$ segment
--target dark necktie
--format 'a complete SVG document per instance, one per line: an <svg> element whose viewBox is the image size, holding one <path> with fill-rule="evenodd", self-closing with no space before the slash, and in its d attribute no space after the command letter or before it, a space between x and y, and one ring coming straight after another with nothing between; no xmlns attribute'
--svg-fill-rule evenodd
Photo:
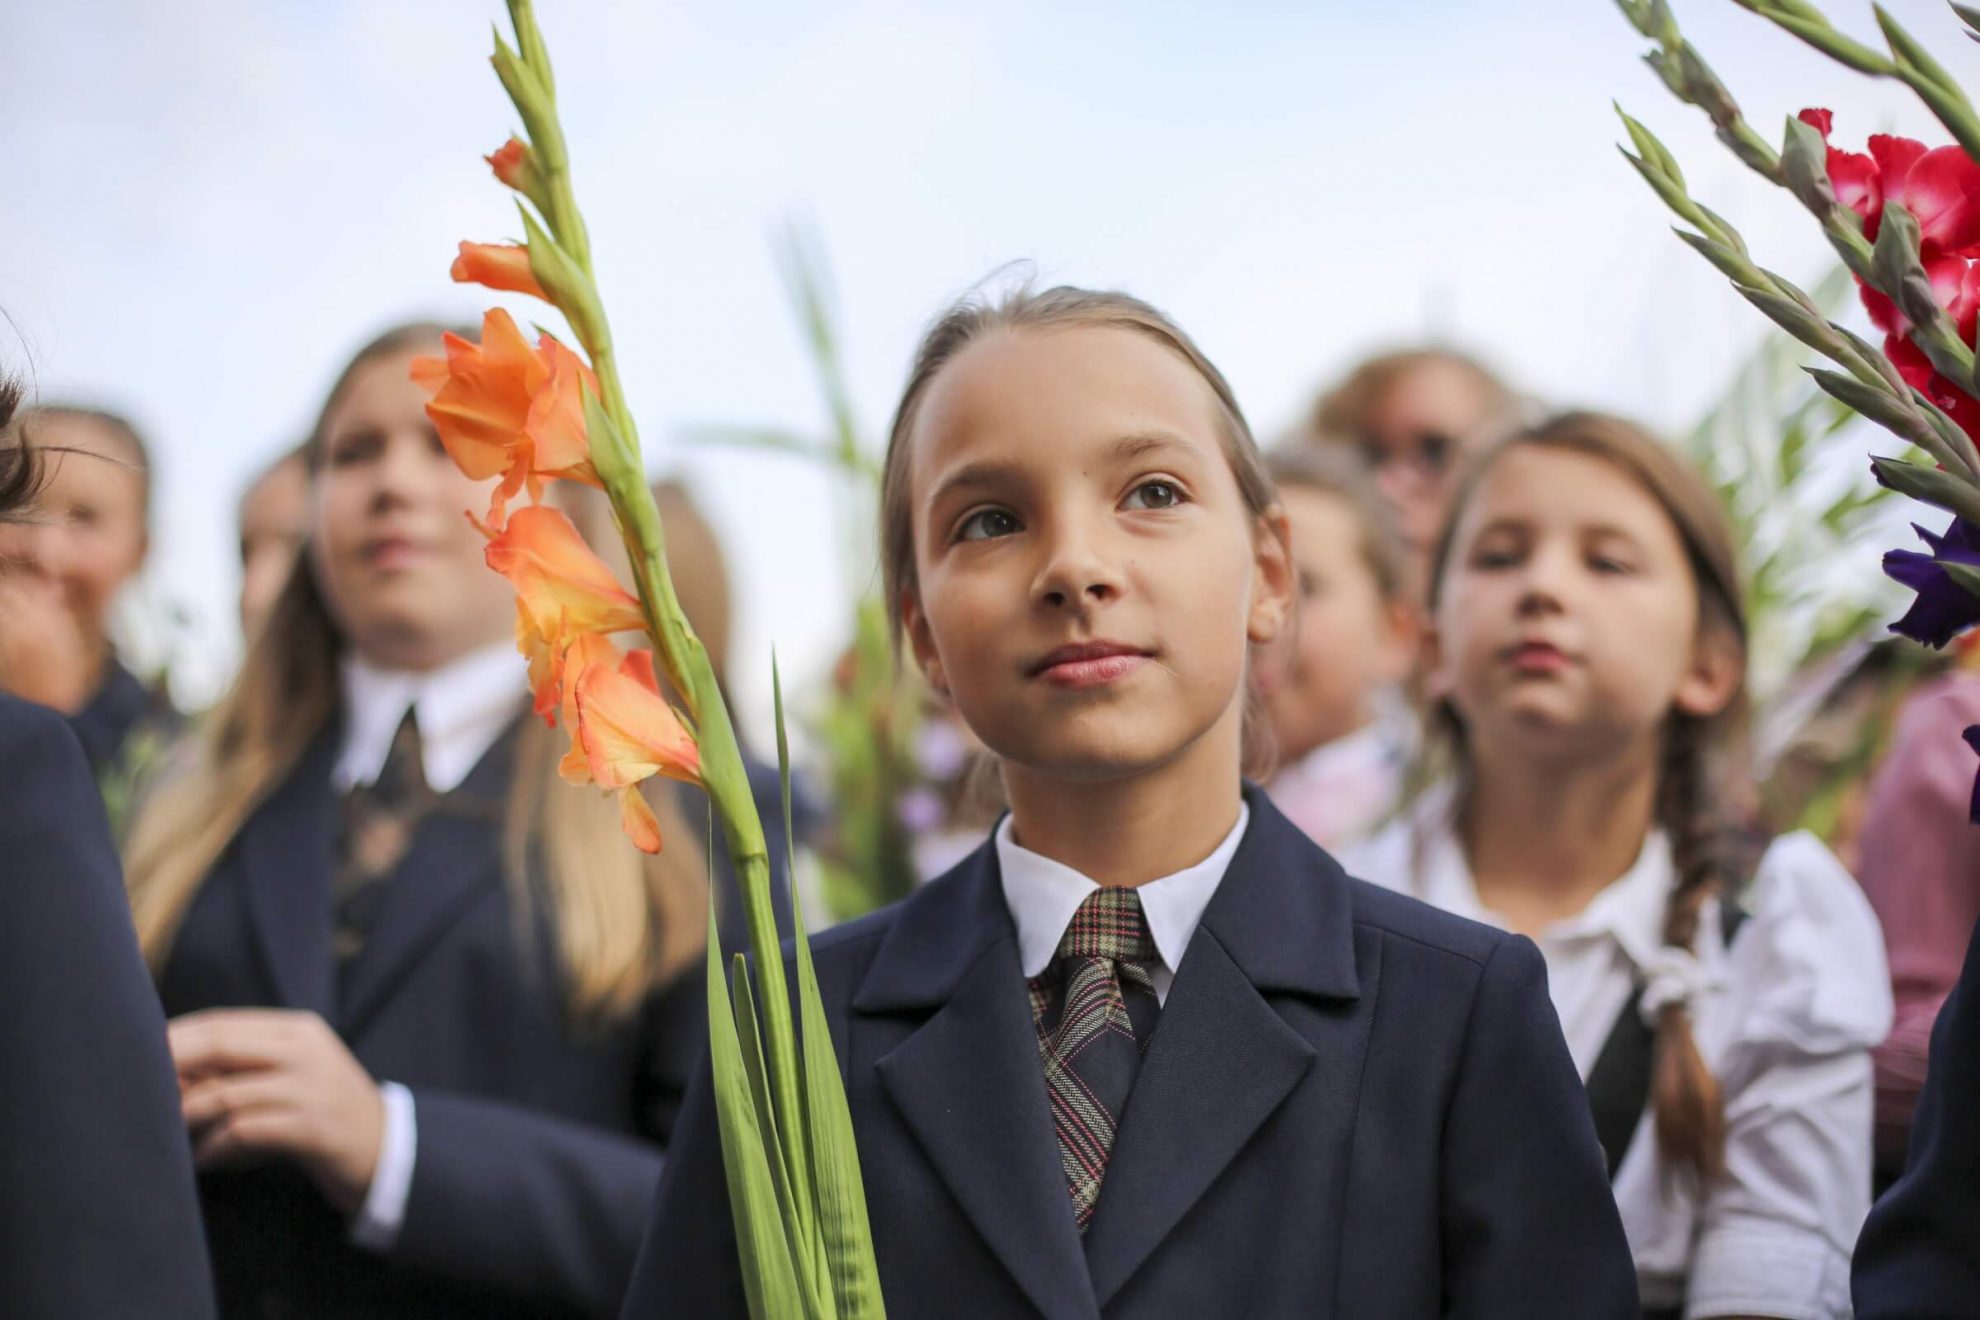
<svg viewBox="0 0 1980 1320"><path fill-rule="evenodd" d="M341 973L348 970L365 945L389 879L404 859L419 824L441 800L425 780L420 735L414 711L410 707L396 730L387 756L375 782L353 788L344 799L344 828L342 853L333 891L335 922L333 946Z"/></svg>
<svg viewBox="0 0 1980 1320"><path fill-rule="evenodd" d="M1143 1044L1158 1012L1150 972L1157 956L1137 891L1102 887L1083 900L1046 971L1028 983L1051 1107L1076 1225L1083 1235L1094 1213L1114 1139L1133 1085Z"/></svg>

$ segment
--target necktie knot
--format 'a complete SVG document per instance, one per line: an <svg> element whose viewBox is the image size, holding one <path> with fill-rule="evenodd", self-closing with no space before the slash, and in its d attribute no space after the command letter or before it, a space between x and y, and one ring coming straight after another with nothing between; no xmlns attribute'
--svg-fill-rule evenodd
<svg viewBox="0 0 1980 1320"><path fill-rule="evenodd" d="M1056 957L1062 959L1100 958L1117 963L1150 963L1158 956L1143 910L1139 893L1133 889L1105 887L1097 889L1083 900L1057 946Z"/></svg>

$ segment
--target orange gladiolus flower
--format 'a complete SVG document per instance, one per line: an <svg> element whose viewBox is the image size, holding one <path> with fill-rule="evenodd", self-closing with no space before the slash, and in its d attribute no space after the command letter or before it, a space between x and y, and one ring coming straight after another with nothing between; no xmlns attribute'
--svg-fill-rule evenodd
<svg viewBox="0 0 1980 1320"><path fill-rule="evenodd" d="M500 533L492 537L486 550L487 565L509 579L518 592L517 648L528 658L536 712L550 722L563 694L564 651L578 634L606 634L644 627L644 616L637 599L622 587L604 562L594 553L563 511L542 505L517 510Z"/></svg>
<svg viewBox="0 0 1980 1320"><path fill-rule="evenodd" d="M640 649L621 656L614 645L596 633L574 640L566 660L565 700L574 746L560 764L560 774L573 783L591 783L619 795L623 828L642 851L656 853L661 845L658 823L637 786L654 775L699 783L699 750L678 714L659 693L650 651Z"/></svg>
<svg viewBox="0 0 1980 1320"><path fill-rule="evenodd" d="M532 349L505 309L486 312L479 345L452 334L445 336L446 359L420 358L413 365L413 379L435 394L426 409L449 453L465 475L478 480L501 476L503 481L492 496L487 521L499 529L507 502L527 485L532 499L539 498L545 480L560 478L600 485L590 461L582 404L584 387L597 388L596 379L575 353L546 335Z"/></svg>
<svg viewBox="0 0 1980 1320"><path fill-rule="evenodd" d="M495 290L526 294L547 301L547 297L531 270L528 249L520 244L482 244L463 241L449 273L456 282L476 283Z"/></svg>

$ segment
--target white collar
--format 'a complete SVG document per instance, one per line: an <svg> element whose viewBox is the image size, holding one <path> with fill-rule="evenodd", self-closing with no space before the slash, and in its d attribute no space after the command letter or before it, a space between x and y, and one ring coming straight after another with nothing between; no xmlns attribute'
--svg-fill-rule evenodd
<svg viewBox="0 0 1980 1320"><path fill-rule="evenodd" d="M383 669L350 652L339 660L343 707L343 739L332 780L340 792L377 779L406 710L415 709L420 730L423 766L428 785L442 792L458 786L515 717L526 691L526 672L521 658L510 643L499 643L472 652L422 674Z"/></svg>
<svg viewBox="0 0 1980 1320"><path fill-rule="evenodd" d="M1045 971L1082 900L1100 886L1082 873L1015 843L1011 818L1007 813L994 834L1003 892L1017 930L1022 970L1028 979ZM1241 801L1236 823L1216 848L1201 862L1137 887L1144 912L1162 964L1162 970L1172 977L1211 897L1222 879L1249 823L1249 807Z"/></svg>
<svg viewBox="0 0 1980 1320"><path fill-rule="evenodd" d="M1635 860L1626 871L1598 892L1581 912L1554 922L1541 933L1542 943L1563 944L1601 937L1612 938L1639 969L1646 969L1659 958L1664 945L1662 934L1666 908L1675 877L1668 840L1660 829L1649 830ZM1440 908L1505 929L1505 918L1483 904L1456 832L1449 827L1450 805L1447 793L1431 794L1413 819L1410 834L1414 853L1412 894Z"/></svg>

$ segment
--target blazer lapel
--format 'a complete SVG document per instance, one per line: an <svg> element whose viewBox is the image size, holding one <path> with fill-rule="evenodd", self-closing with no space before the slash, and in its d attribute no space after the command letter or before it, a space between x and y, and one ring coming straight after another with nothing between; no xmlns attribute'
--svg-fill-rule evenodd
<svg viewBox="0 0 1980 1320"><path fill-rule="evenodd" d="M449 803L421 821L408 852L388 882L365 946L348 972L339 1019L340 1030L350 1039L359 1033L448 926L476 898L501 881L502 813L513 767L516 726L512 725L489 749L461 785L449 794Z"/></svg>
<svg viewBox="0 0 1980 1320"><path fill-rule="evenodd" d="M1071 1211L1012 923L1004 903L993 850L987 843L953 872L909 898L854 1000L855 1012L868 1013L934 1008L934 1014L876 1063L881 1083L923 1151L981 1236L1039 1312L1056 1317L1099 1315Z"/></svg>
<svg viewBox="0 0 1980 1320"><path fill-rule="evenodd" d="M337 843L335 822L337 803L329 780L338 740L335 721L317 737L275 791L248 819L242 828L238 852L246 883L247 902L261 957L279 1005L314 1012L334 1021L334 970L330 945L332 869Z"/></svg>
<svg viewBox="0 0 1980 1320"><path fill-rule="evenodd" d="M1351 910L1344 875L1255 790L1246 790L1252 821L1184 956L1147 1048L1113 1149L1085 1249L1097 1300L1106 1305L1316 1065L1329 1070L1317 1095L1337 1141L1322 1141L1345 1161L1356 1108L1368 1015L1339 1013L1308 1015L1314 1040L1289 1025L1271 1000L1282 995L1347 1002L1358 997Z"/></svg>

